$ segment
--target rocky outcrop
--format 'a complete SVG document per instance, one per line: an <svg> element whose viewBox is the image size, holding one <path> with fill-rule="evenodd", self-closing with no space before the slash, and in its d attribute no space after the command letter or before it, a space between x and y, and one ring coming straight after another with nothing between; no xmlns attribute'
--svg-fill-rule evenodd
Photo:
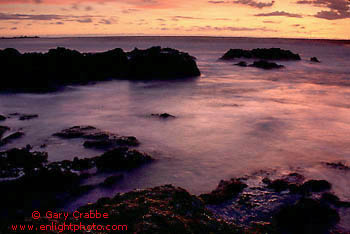
<svg viewBox="0 0 350 234"><path fill-rule="evenodd" d="M119 175L110 176L106 178L103 182L104 183L99 184L103 187L107 187L105 188L111 187L118 182L124 178L123 174L119 174Z"/></svg>
<svg viewBox="0 0 350 234"><path fill-rule="evenodd" d="M142 153L138 151L134 150L130 150L126 147L120 147L109 151L103 154L95 159L97 169L101 171L116 170L122 170L135 168L147 163L151 162L153 160L152 157L145 153Z"/></svg>
<svg viewBox="0 0 350 234"><path fill-rule="evenodd" d="M3 134L3 136L0 140L0 147L9 143L16 139L20 138L25 135L24 133L20 131L15 131L17 132L12 132L6 135Z"/></svg>
<svg viewBox="0 0 350 234"><path fill-rule="evenodd" d="M268 70L273 69L277 69L285 67L283 66L273 62L269 62L264 60L259 60L261 61L256 61L252 64L248 66L253 67L260 68Z"/></svg>
<svg viewBox="0 0 350 234"><path fill-rule="evenodd" d="M311 57L310 60L312 62L320 63L320 62L317 57Z"/></svg>
<svg viewBox="0 0 350 234"><path fill-rule="evenodd" d="M84 147L89 148L106 149L110 149L115 147L124 146L137 146L141 143L133 136L120 136L116 134L105 131L103 131L92 126L76 126L66 129L53 135L59 137L67 139L78 138L88 139L83 143Z"/></svg>
<svg viewBox="0 0 350 234"><path fill-rule="evenodd" d="M234 65L242 67L247 67L248 66L246 62L245 61L241 61L241 62L234 64Z"/></svg>
<svg viewBox="0 0 350 234"><path fill-rule="evenodd" d="M184 189L170 185L166 185L158 187L134 191L123 194L118 194L112 198L105 198L101 199L94 204L88 205L80 208L79 212L83 213L92 210L96 210L102 213L108 213L109 217L101 222L102 225L109 225L120 224L127 225L128 233L192 233L201 233L205 234L214 233L239 233L238 228L234 226L216 218L210 211L206 209L202 201L195 196L190 194ZM93 220L86 220L86 223L93 222ZM71 221L76 222L76 220Z"/></svg>
<svg viewBox="0 0 350 234"><path fill-rule="evenodd" d="M323 233L329 233L329 229L333 227L338 223L340 219L339 215L337 211L326 204L318 200L309 198L302 198L294 204L283 207L274 217L274 221L278 231L282 233L306 233L310 234Z"/></svg>
<svg viewBox="0 0 350 234"><path fill-rule="evenodd" d="M84 84L93 81L99 81L114 78L133 79L160 79L181 78L199 76L200 72L196 64L195 58L186 53L174 49L157 47L153 47L149 49L143 50L136 49L127 53L119 48L104 52L98 53L81 53L75 50L60 47L50 50L46 53L28 53L22 54L16 50L11 48L0 50L0 62L2 65L2 77L4 77L0 91L42 92L54 91L64 85L71 84Z"/></svg>
<svg viewBox="0 0 350 234"><path fill-rule="evenodd" d="M19 120L23 120L21 121L25 120L29 120L32 119L37 118L40 116L36 114L22 114L21 116L20 114Z"/></svg>
<svg viewBox="0 0 350 234"><path fill-rule="evenodd" d="M6 132L6 131L10 130L10 128L6 126L0 126L0 140L2 137Z"/></svg>
<svg viewBox="0 0 350 234"><path fill-rule="evenodd" d="M176 117L170 114L166 113L161 113L163 114L151 114L151 116L156 117L158 117L162 119L175 118L176 118Z"/></svg>
<svg viewBox="0 0 350 234"><path fill-rule="evenodd" d="M258 59L269 60L299 60L301 59L299 55L292 52L288 50L284 50L279 48L259 48L250 50L236 49L231 49L224 54L221 58L223 60L230 60L238 58Z"/></svg>
<svg viewBox="0 0 350 234"><path fill-rule="evenodd" d="M216 204L221 203L230 199L237 195L241 192L244 191L242 190L248 186L242 182L238 179L234 178L228 181L221 180L217 188L210 193L200 195L200 198L207 204Z"/></svg>

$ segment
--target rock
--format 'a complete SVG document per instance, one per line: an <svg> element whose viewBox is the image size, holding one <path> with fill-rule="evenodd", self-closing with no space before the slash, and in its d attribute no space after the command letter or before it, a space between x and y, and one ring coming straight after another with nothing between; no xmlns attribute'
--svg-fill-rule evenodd
<svg viewBox="0 0 350 234"><path fill-rule="evenodd" d="M3 121L7 119L5 116L0 114L0 121Z"/></svg>
<svg viewBox="0 0 350 234"><path fill-rule="evenodd" d="M187 53L184 53L174 49L157 47L153 47L148 49L144 50L135 49L127 54L129 61L130 70L128 75L129 79L164 79L175 78L192 77L199 76L200 72L196 64L195 58Z"/></svg>
<svg viewBox="0 0 350 234"><path fill-rule="evenodd" d="M84 142L83 146L87 148L108 149L113 148L121 146L137 146L141 143L133 136L119 136L116 134L103 131L92 126L76 126L63 130L58 133L53 134L59 137L68 139L75 138L79 138L90 139Z"/></svg>
<svg viewBox="0 0 350 234"><path fill-rule="evenodd" d="M350 170L350 167L346 165L346 164L342 162L338 162L332 163L326 162L325 165L332 168L342 170Z"/></svg>
<svg viewBox="0 0 350 234"><path fill-rule="evenodd" d="M247 67L248 66L246 62L245 61L242 61L240 62L233 65L244 67Z"/></svg>
<svg viewBox="0 0 350 234"><path fill-rule="evenodd" d="M0 142L2 137L6 131L10 130L10 128L6 126L0 126Z"/></svg>
<svg viewBox="0 0 350 234"><path fill-rule="evenodd" d="M106 149L112 148L120 146L137 146L140 144L136 137L130 136L123 136L121 137L114 137L111 139L94 140L90 141L85 141L83 145L87 148Z"/></svg>
<svg viewBox="0 0 350 234"><path fill-rule="evenodd" d="M277 228L281 233L306 233L310 234L315 233L328 233L329 229L333 227L339 222L340 218L338 212L332 208L328 205L321 202L320 201L307 198L303 198L292 205L286 206L279 211L274 217L274 221Z"/></svg>
<svg viewBox="0 0 350 234"><path fill-rule="evenodd" d="M44 152L30 152L28 148L24 148L18 149L19 148L14 148L1 153L2 157L2 158L8 166L12 167L28 169L31 170L35 168L41 167L43 163L47 162L48 155Z"/></svg>
<svg viewBox="0 0 350 234"><path fill-rule="evenodd" d="M138 79L166 79L199 76L200 72L196 63L195 58L186 53L173 49L167 48L155 47L145 50L140 50L136 49L130 52L126 53L120 48L98 53L81 53L75 50L59 47L55 49L51 49L46 53L28 53L22 54L14 49L10 49L0 50L0 64L2 64L2 76L12 78L2 82L1 91L37 92L47 92L54 91L65 85L74 84L85 84L94 81L99 81L114 78L126 78L131 80Z"/></svg>
<svg viewBox="0 0 350 234"><path fill-rule="evenodd" d="M248 66L253 67L265 69L277 69L282 68L285 66L277 64L273 62L268 62L264 60L259 60L261 61L256 61L252 64Z"/></svg>
<svg viewBox="0 0 350 234"><path fill-rule="evenodd" d="M135 168L140 166L153 160L151 156L147 155L146 153L142 153L138 151L134 150L130 150L126 147L119 147L105 153L99 157L96 158L96 165L97 169L101 171L110 170L122 170Z"/></svg>
<svg viewBox="0 0 350 234"><path fill-rule="evenodd" d="M118 174L120 175L111 176L107 177L104 181L104 182L100 184L103 187L110 187L112 186L124 178L123 174Z"/></svg>
<svg viewBox="0 0 350 234"><path fill-rule="evenodd" d="M310 180L301 185L301 186L299 190L303 193L316 192L320 192L328 190L330 190L332 186L331 185L328 181L324 180Z"/></svg>
<svg viewBox="0 0 350 234"><path fill-rule="evenodd" d="M205 234L214 233L240 233L238 228L232 224L230 224L218 219L208 210L200 199L190 194L186 190L170 185L166 185L148 189L134 191L123 194L118 194L113 198L103 198L95 203L79 208L79 212L85 213L91 210L96 210L101 213L108 213L109 219L93 220L101 223L98 224L108 225L119 224L127 225L128 232L133 233L182 233L186 234L201 233ZM88 223L92 222L92 220L85 219L84 222Z"/></svg>
<svg viewBox="0 0 350 234"><path fill-rule="evenodd" d="M223 60L229 60L237 58L259 59L270 60L299 60L301 59L299 55L295 54L288 50L284 50L279 48L256 48L258 49L249 50L235 49L231 49L227 52L220 58Z"/></svg>
<svg viewBox="0 0 350 234"><path fill-rule="evenodd" d="M320 63L320 62L317 57L311 57L310 60L311 62L315 62Z"/></svg>
<svg viewBox="0 0 350 234"><path fill-rule="evenodd" d="M34 118L38 118L39 116L36 114L22 114L19 118L19 120L23 120L21 121L25 120L29 120Z"/></svg>
<svg viewBox="0 0 350 234"><path fill-rule="evenodd" d="M0 141L0 146L7 144L12 141L16 139L20 138L26 134L22 133L24 132L19 131L11 133L6 136L3 137Z"/></svg>
<svg viewBox="0 0 350 234"><path fill-rule="evenodd" d="M95 133L97 129L95 127L91 126L75 126L70 128L60 131L62 132L56 133L53 135L64 138L69 138L67 139L73 138L77 138L86 137L90 135Z"/></svg>
<svg viewBox="0 0 350 234"><path fill-rule="evenodd" d="M350 206L350 202L341 201L337 196L331 193L330 193L327 192L322 194L321 201L324 202L331 204L337 207L345 207L349 208Z"/></svg>
<svg viewBox="0 0 350 234"><path fill-rule="evenodd" d="M226 201L231 199L238 194L243 191L243 189L247 187L247 185L242 182L238 179L234 178L228 181L221 180L217 188L210 193L206 194L201 194L199 197L207 204L218 204Z"/></svg>
<svg viewBox="0 0 350 234"><path fill-rule="evenodd" d="M281 179L277 179L272 181L270 179L266 178L263 179L263 183L264 181L265 185L266 183L268 188L272 189L277 192L285 191L286 190L290 190L291 192L295 192L299 191L299 188L302 183L305 179L306 178L302 175L298 173L291 173L287 175L282 177Z"/></svg>
<svg viewBox="0 0 350 234"><path fill-rule="evenodd" d="M151 116L153 116L165 119L170 118L176 118L176 117L170 114L166 113L161 113L163 114L151 114Z"/></svg>
<svg viewBox="0 0 350 234"><path fill-rule="evenodd" d="M112 147L116 145L117 145L116 140L106 139L102 140L100 140L86 141L84 142L83 146L87 148L105 149L111 148Z"/></svg>

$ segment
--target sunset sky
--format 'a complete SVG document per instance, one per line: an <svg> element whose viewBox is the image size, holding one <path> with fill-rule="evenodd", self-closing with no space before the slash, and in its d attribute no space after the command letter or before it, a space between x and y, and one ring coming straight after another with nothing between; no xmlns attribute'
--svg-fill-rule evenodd
<svg viewBox="0 0 350 234"><path fill-rule="evenodd" d="M207 0L0 0L0 36L38 35L43 36L92 35L193 35L226 36L277 37L312 38L325 38L350 39L350 0L344 0Z"/></svg>

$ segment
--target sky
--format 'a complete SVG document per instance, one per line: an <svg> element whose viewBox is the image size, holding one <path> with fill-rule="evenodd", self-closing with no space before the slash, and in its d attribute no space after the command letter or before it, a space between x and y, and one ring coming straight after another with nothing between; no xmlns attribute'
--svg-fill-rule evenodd
<svg viewBox="0 0 350 234"><path fill-rule="evenodd" d="M170 35L203 36L267 37L300 38L350 39L350 0L0 0L0 36L47 36L102 35Z"/></svg>

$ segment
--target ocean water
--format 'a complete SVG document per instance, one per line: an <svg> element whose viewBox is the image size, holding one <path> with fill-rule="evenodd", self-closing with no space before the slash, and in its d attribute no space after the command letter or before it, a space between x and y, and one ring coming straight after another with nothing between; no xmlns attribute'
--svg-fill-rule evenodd
<svg viewBox="0 0 350 234"><path fill-rule="evenodd" d="M104 196L111 196L115 193L167 184L180 186L195 194L208 192L215 188L220 180L252 174L262 170L277 174L299 172L309 178L325 179L333 183L333 191L343 200L350 201L350 172L325 167L323 162L342 162L350 164L350 45L340 42L279 39L181 37L101 37L97 38L53 38L0 40L0 49L12 47L22 52L43 51L59 46L90 52L102 51L119 47L129 51L135 47L144 48L157 45L179 49L197 57L197 63L202 73L201 77L173 81L131 82L123 80L108 81L84 86L70 86L59 92L47 94L0 94L0 113L7 114L15 112L33 114L39 114L39 118L22 122L13 117L0 124L17 129L22 129L27 135L2 148L22 147L29 143L37 150L49 151L49 161L97 156L103 152L84 148L81 140L64 140L51 136L56 132L75 125L90 125L122 135L135 135L142 143L138 149L149 153L155 158L155 162L127 173L122 181L110 189L97 188L66 207L71 209ZM283 61L278 63L285 65L284 69L267 71L255 68L233 66L233 62L224 62L217 59L230 48L259 48L279 47L301 54L302 61ZM150 117L150 113L165 113L176 115L176 119L162 120ZM103 174L92 178L87 183L100 183L107 175ZM312 63L308 60L315 55L322 63ZM47 148L39 149L41 144L47 144Z"/></svg>

